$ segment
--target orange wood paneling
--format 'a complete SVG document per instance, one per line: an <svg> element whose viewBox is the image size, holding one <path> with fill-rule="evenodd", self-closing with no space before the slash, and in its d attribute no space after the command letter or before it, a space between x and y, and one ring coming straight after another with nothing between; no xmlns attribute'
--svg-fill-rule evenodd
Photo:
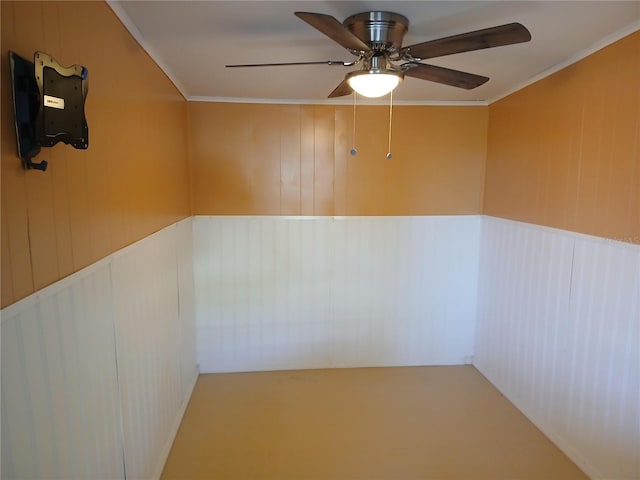
<svg viewBox="0 0 640 480"><path fill-rule="evenodd" d="M308 215L395 215L480 214L486 145L487 107L394 107L392 146L393 160L387 160L389 107L362 106L356 109L356 156L349 155L353 140L353 110L351 106L269 105L194 102L188 104L193 175L192 189L194 214Z"/></svg>
<svg viewBox="0 0 640 480"><path fill-rule="evenodd" d="M300 215L310 215L314 214L315 199L314 180L315 167L314 156L315 127L314 106L297 107L301 109L301 123L293 133L297 132L301 139L301 148L298 154L298 160L300 164L301 172L301 176L299 188L300 192Z"/></svg>
<svg viewBox="0 0 640 480"><path fill-rule="evenodd" d="M483 213L640 244L640 32L636 32L565 69L495 103L490 106L487 164Z"/></svg>
<svg viewBox="0 0 640 480"><path fill-rule="evenodd" d="M302 140L300 133L301 109L297 108L292 110L290 115L282 115L281 121L280 148L280 153L281 157L280 164L280 213L283 215L301 215L301 168L300 155Z"/></svg>
<svg viewBox="0 0 640 480"><path fill-rule="evenodd" d="M61 144L44 149L37 160L49 160L48 172L24 171L16 154L10 82L2 80L2 307L7 305L85 266L190 214L186 101L160 69L130 35L109 7L104 2L1 2L2 36L2 79L10 79L8 51L12 50L24 57L31 58L36 50L48 52L62 65L81 64L89 69L89 92L85 109L89 126L89 150L83 151Z"/></svg>
<svg viewBox="0 0 640 480"><path fill-rule="evenodd" d="M314 106L314 144L313 161L314 167L313 174L314 178L313 191L314 204L313 209L314 215L336 215L334 203L334 180L335 176L334 163L334 147L335 125L334 116L335 108L330 106Z"/></svg>
<svg viewBox="0 0 640 480"><path fill-rule="evenodd" d="M1 294L1 300L2 304L7 304L11 302L13 298L13 285L11 271L11 261L1 261L1 270L0 285L2 285ZM0 244L1 248L0 255L6 259L10 259L11 252L9 248L8 228L1 228L1 235ZM2 226L7 224L5 210L5 204L4 199L2 199L0 205Z"/></svg>
<svg viewBox="0 0 640 480"><path fill-rule="evenodd" d="M15 18L21 14L15 11L24 6L6 2L0 2L2 27L0 44L2 48L1 71L3 80L0 84L2 99L0 103L1 113L1 127L2 140L0 144L2 158L1 169L3 214L2 219L2 301L3 306L15 299L25 296L33 291L33 278L30 259L30 248L28 242L28 227L26 175L19 164L6 162L3 160L15 155L15 135L12 105L10 98L10 84L5 80L10 78L10 67L7 56L5 37L19 37L20 44L24 43L23 37L15 34ZM40 33L36 33L36 43Z"/></svg>

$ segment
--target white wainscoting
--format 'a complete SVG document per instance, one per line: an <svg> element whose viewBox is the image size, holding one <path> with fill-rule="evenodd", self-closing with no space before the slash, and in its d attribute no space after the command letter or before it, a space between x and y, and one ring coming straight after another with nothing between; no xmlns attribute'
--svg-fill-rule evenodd
<svg viewBox="0 0 640 480"><path fill-rule="evenodd" d="M2 404L2 479L72 478L124 478L123 447L120 429L120 414L115 355L115 340L110 297L110 273L106 261L80 274L71 281L47 289L3 311L1 332Z"/></svg>
<svg viewBox="0 0 640 480"><path fill-rule="evenodd" d="M198 361L202 372L216 372L335 367L452 364L470 363L474 349L480 220L478 216L426 217L194 217L194 263Z"/></svg>
<svg viewBox="0 0 640 480"><path fill-rule="evenodd" d="M2 478L158 478L197 375L196 361L207 372L358 366L452 364L469 363L475 354L475 366L582 468L595 479L640 479L640 247L492 217L459 216L455 217L195 217L165 229L1 311L2 326Z"/></svg>
<svg viewBox="0 0 640 480"><path fill-rule="evenodd" d="M2 478L92 478L158 478L197 375L195 360L193 299L192 256L178 249L192 243L191 218L165 229L9 307L2 311Z"/></svg>
<svg viewBox="0 0 640 480"><path fill-rule="evenodd" d="M574 233L489 217L483 219L479 290L479 306L475 366L592 478L618 480L640 478L640 247Z"/></svg>

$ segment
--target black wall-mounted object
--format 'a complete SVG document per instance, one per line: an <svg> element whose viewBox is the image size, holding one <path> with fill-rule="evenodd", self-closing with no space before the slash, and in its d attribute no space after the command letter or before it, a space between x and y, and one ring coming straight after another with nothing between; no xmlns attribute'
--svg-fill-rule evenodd
<svg viewBox="0 0 640 480"><path fill-rule="evenodd" d="M12 78L13 97L18 153L26 169L47 170L47 161L36 163L31 160L40 153L41 147L51 147L59 142L69 144L78 149L88 149L88 127L84 111L84 107L88 88L88 71L84 66L61 67L50 55L40 52L35 53L33 62L21 57L13 52L9 52Z"/></svg>

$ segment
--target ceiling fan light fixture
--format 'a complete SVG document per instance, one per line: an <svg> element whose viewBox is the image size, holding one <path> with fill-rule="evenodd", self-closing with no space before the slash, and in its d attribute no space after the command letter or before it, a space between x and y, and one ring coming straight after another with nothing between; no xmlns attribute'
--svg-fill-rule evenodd
<svg viewBox="0 0 640 480"><path fill-rule="evenodd" d="M365 70L348 73L347 78L348 85L359 94L369 98L375 98L383 96L389 93L397 87L403 76L401 72L390 70Z"/></svg>

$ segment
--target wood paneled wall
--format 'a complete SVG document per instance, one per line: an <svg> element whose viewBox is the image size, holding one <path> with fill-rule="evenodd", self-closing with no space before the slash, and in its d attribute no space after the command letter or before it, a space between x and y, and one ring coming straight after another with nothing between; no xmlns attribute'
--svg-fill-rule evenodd
<svg viewBox="0 0 640 480"><path fill-rule="evenodd" d="M85 266L190 214L186 102L162 71L131 36L105 2L8 2L2 1L1 8L2 80L1 84L2 178L2 306L7 305ZM89 91L85 110L89 127L89 150L78 150L63 144L44 149L36 160L49 160L48 172L24 171L17 155L11 97L9 49L30 60L37 49L49 53L62 65L79 64L86 66L89 72Z"/></svg>
<svg viewBox="0 0 640 480"><path fill-rule="evenodd" d="M392 159L387 161L388 107L358 106L353 140L353 109L349 106L188 103L120 23L109 7L101 2L1 2L2 83L1 123L2 141L2 307L7 305L191 213L202 214L301 215L386 215L487 214L640 243L640 32L634 34L561 71L487 107L394 107ZM89 92L86 108L90 133L90 150L82 151L60 144L39 155L50 162L49 172L24 171L17 156L11 104L8 50L29 58L37 49L51 54L63 65L78 63L89 68ZM191 155L191 189L187 156ZM348 155L354 145L359 155Z"/></svg>
<svg viewBox="0 0 640 480"><path fill-rule="evenodd" d="M482 106L398 107L393 108L392 159L387 161L389 108L380 106L358 106L356 111L355 156L349 154L353 144L353 106L337 106L242 104L189 102L188 109L193 174L192 185L194 214L275 215L401 215L480 214L486 149L487 108Z"/></svg>
<svg viewBox="0 0 640 480"><path fill-rule="evenodd" d="M487 163L483 214L487 214L640 244L640 32L636 32L569 67L497 102L490 106Z"/></svg>

